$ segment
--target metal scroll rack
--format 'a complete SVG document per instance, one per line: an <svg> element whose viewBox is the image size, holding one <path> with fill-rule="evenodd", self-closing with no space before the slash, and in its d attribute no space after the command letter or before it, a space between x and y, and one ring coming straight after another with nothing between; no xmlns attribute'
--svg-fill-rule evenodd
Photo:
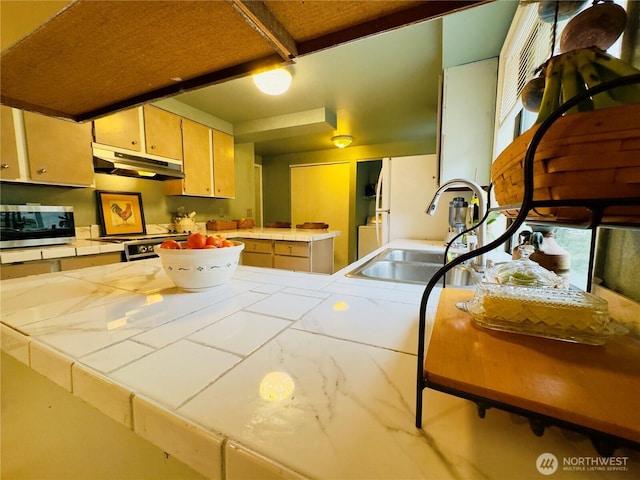
<svg viewBox="0 0 640 480"><path fill-rule="evenodd" d="M527 417L534 435L542 436L546 426L555 425L586 434L591 440L598 453L604 456L611 455L618 446L625 445L635 449L640 449L640 444L616 437L520 408L460 391L432 386L425 377L425 348L426 312L429 296L439 281L449 271L458 265L479 255L484 254L503 244L514 236L525 221L530 211L538 207L555 207L578 206L587 208L591 213L591 225L594 229L601 221L603 212L607 207L625 205L640 205L640 198L628 198L609 200L596 199L564 201L533 201L533 163L536 150L546 132L562 115L585 99L617 87L640 83L640 73L601 83L568 100L544 120L534 134L524 157L524 186L523 199L521 205L501 207L500 210L515 209L519 210L517 215L509 227L495 240L472 251L459 256L439 269L426 285L420 304L417 365L416 411L415 424L418 429L422 427L423 392L424 388L434 388L453 395L476 402L479 417L484 418L486 409L493 407ZM589 269L593 270L593 254L595 246L595 235L592 235L590 262ZM478 226L486 220L486 214ZM591 287L591 280L589 279L588 291Z"/></svg>

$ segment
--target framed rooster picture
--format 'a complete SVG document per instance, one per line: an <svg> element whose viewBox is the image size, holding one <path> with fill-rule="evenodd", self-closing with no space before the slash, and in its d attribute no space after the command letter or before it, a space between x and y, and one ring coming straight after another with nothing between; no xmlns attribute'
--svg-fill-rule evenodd
<svg viewBox="0 0 640 480"><path fill-rule="evenodd" d="M119 235L146 234L146 229L142 204L141 192L128 192L96 191L97 199L98 209L102 230L105 235Z"/></svg>

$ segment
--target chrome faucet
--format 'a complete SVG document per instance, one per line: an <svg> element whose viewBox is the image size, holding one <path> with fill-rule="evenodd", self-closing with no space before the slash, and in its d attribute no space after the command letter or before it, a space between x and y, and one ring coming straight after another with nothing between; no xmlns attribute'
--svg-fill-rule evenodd
<svg viewBox="0 0 640 480"><path fill-rule="evenodd" d="M479 218L484 219L486 204L485 193L479 185L473 181L462 179L453 179L446 182L439 187L430 203L425 209L425 213L431 216L435 214L440 197L445 191L452 187L466 186L472 190L477 196L479 204L478 206ZM482 223L476 228L477 234L477 242L476 249L484 245L485 229L484 223ZM476 257L475 262L471 265L478 271L484 271L484 259L482 254Z"/></svg>

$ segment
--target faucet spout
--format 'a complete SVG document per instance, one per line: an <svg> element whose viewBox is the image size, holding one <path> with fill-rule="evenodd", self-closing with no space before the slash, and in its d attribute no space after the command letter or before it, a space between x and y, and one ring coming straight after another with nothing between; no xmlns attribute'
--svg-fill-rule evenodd
<svg viewBox="0 0 640 480"><path fill-rule="evenodd" d="M485 192L476 182L464 179L453 179L446 182L439 187L430 203L425 210L426 214L433 216L437 208L438 202L442 194L450 188L455 187L465 186L471 189L476 195L478 199L479 217L483 218L485 214L486 204ZM484 245L485 229L484 222L476 228L477 232L477 244L476 249ZM480 254L473 265L476 270L484 271L484 258Z"/></svg>

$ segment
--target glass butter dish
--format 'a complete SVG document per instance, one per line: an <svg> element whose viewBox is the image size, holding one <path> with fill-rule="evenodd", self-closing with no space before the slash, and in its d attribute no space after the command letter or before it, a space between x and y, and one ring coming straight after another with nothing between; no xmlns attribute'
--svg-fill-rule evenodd
<svg viewBox="0 0 640 480"><path fill-rule="evenodd" d="M606 301L592 294L576 289L536 288L514 285L504 285L486 282L477 286L474 298L458 307L471 314L475 324L488 329L524 334L572 342L594 345L601 345L616 335L626 334L627 330L620 325L610 322L608 312L608 305Z"/></svg>
<svg viewBox="0 0 640 480"><path fill-rule="evenodd" d="M535 287L568 288L568 280L562 277L532 261L529 257L535 251L533 246L529 245L518 246L521 257L519 259L496 265L485 272L485 280L490 283L495 283L505 285L521 285Z"/></svg>

